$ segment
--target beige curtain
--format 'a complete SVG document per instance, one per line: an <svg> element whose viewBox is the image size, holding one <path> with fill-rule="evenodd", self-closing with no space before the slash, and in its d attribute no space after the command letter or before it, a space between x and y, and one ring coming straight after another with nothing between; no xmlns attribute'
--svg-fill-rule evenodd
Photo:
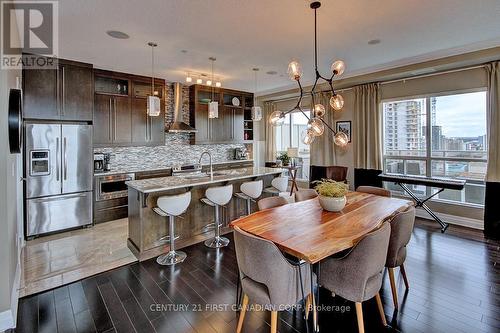
<svg viewBox="0 0 500 333"><path fill-rule="evenodd" d="M382 120L381 113L379 109L379 86L375 83L371 83L354 87L354 117L352 134L356 136L356 140L354 140L354 167L367 168L382 169Z"/></svg>
<svg viewBox="0 0 500 333"><path fill-rule="evenodd" d="M325 165L330 166L336 164L334 136L332 132L325 126L325 131L323 135L316 137L310 148L310 165ZM315 95L316 102L321 104L325 107L327 111L324 117L324 121L335 131L334 110L330 107L329 100L331 96L331 92L322 92ZM313 105L311 105L311 110L313 110Z"/></svg>
<svg viewBox="0 0 500 333"><path fill-rule="evenodd" d="M264 102L264 118L266 123L265 128L265 141L266 139L265 153L266 161L271 162L276 160L277 149L276 146L276 128L269 123L269 118L271 114L275 109L274 102Z"/></svg>
<svg viewBox="0 0 500 333"><path fill-rule="evenodd" d="M488 73L488 96L487 113L488 157L488 163L487 168L486 181L491 182L500 182L500 155L499 151L500 143L500 62L494 62L487 65L486 69Z"/></svg>

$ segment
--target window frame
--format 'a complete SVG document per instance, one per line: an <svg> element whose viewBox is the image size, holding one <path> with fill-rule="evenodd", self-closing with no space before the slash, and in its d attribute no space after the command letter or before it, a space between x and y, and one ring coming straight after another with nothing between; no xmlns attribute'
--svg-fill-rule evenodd
<svg viewBox="0 0 500 333"><path fill-rule="evenodd" d="M486 100L488 100L488 90L486 86L481 88L465 89L418 95L397 97L393 98L381 99L379 104L379 108L382 119L381 125L382 127L382 160L384 171L387 159L402 160L403 162L404 174L406 174L406 161L425 161L426 165L425 175L429 177L432 173L432 161L473 162L482 162L487 163L487 159L471 159L456 157L432 157L432 144L431 107L431 98L480 92L486 92ZM426 140L425 145L426 149L425 156L412 156L390 155L386 155L385 146L385 124L384 103L387 103L412 99L425 99L426 116L425 121L426 130L425 133ZM483 208L485 204L480 204L465 202L461 202L434 197L431 201L441 202L463 206ZM466 184L485 185L486 181L482 181L471 179L466 179ZM426 187L426 195L431 195L432 187ZM486 131L489 129L486 125ZM488 151L485 152L487 157Z"/></svg>

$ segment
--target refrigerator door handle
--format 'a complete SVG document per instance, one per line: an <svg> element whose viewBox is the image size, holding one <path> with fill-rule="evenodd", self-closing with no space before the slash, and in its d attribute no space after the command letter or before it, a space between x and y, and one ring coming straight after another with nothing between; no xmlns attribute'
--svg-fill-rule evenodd
<svg viewBox="0 0 500 333"><path fill-rule="evenodd" d="M67 140L65 136L63 140L64 141L63 145L64 145L63 149L64 149L63 153L64 157L64 180L68 179L67 178Z"/></svg>
<svg viewBox="0 0 500 333"><path fill-rule="evenodd" d="M59 161L56 161L56 180L59 181L60 179ZM57 137L56 140L56 159L59 155L59 146L60 142L59 141L59 137Z"/></svg>

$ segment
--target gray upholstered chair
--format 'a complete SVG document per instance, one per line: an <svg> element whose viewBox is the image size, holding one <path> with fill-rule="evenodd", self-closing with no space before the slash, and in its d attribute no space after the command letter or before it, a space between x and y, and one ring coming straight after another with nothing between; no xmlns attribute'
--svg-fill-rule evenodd
<svg viewBox="0 0 500 333"><path fill-rule="evenodd" d="M272 208L285 205L289 203L288 202L284 197L277 196L273 196L275 197L270 197L264 198L258 201L257 203L259 210L263 210L265 209Z"/></svg>
<svg viewBox="0 0 500 333"><path fill-rule="evenodd" d="M277 332L278 311L283 310L288 306L295 305L311 293L311 267L307 264L293 264L285 258L275 244L270 241L256 237L235 226L234 241L243 296L242 307L236 332L241 332L246 310L250 301L261 306L267 310L271 310L271 332Z"/></svg>
<svg viewBox="0 0 500 333"><path fill-rule="evenodd" d="M399 267L407 290L409 285L404 266L404 262L406 258L406 247L410 240L413 229L415 218L415 208L412 206L405 211L397 214L390 222L391 226L391 233L387 256L386 263L385 265L388 269L394 305L395 309L398 309L397 289L396 288L394 272L394 268Z"/></svg>
<svg viewBox="0 0 500 333"><path fill-rule="evenodd" d="M317 192L313 189L302 189L300 190L295 192L295 201L298 202L307 200L315 198L318 196Z"/></svg>
<svg viewBox="0 0 500 333"><path fill-rule="evenodd" d="M333 293L342 297L355 303L359 333L364 332L363 316L362 309L362 302L370 299L375 296L383 325L387 326L386 320L379 293L382 283L383 272L387 255L390 233L390 223L384 223L380 228L368 234L363 238L342 258L335 258L331 257L321 262L321 274L319 280L320 285L329 290Z"/></svg>
<svg viewBox="0 0 500 333"><path fill-rule="evenodd" d="M391 197L391 192L388 190L384 188L377 187L371 186L360 186L355 190L358 192L360 192L372 194L387 197Z"/></svg>

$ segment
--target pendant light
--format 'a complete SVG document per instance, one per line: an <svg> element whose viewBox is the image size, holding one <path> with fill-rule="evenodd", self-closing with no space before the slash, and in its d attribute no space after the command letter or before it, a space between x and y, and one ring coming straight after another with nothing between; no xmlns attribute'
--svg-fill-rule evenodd
<svg viewBox="0 0 500 333"><path fill-rule="evenodd" d="M254 96L253 105L251 109L251 114L253 122L254 121L260 121L262 118L262 110L260 106L256 106L256 97L255 97L257 90L257 76L259 69L260 68L253 68L254 74Z"/></svg>
<svg viewBox="0 0 500 333"><path fill-rule="evenodd" d="M154 48L157 47L157 43L153 42L148 42L148 44L151 48L152 56L152 67L151 88L151 95L147 97L147 115L150 116L159 116L161 111L160 100L158 96L155 96L154 85Z"/></svg>
<svg viewBox="0 0 500 333"><path fill-rule="evenodd" d="M218 118L218 101L214 101L215 95L214 88L212 84L212 83L214 79L214 63L217 59L215 57L211 57L208 59L212 62L211 69L211 80L207 80L207 85L212 86L212 95L211 100L208 105L208 115L209 119Z"/></svg>
<svg viewBox="0 0 500 333"><path fill-rule="evenodd" d="M318 1L314 1L310 3L310 8L314 10L314 64L315 80L310 92L313 108L311 118L302 110L301 102L305 93L300 80L303 74L302 68L299 62L293 61L289 63L287 72L291 80L296 81L300 91L300 95L296 106L292 109L286 112L280 111L276 111L272 113L269 120L272 125L277 126L281 126L284 122L285 116L291 112L297 110L301 112L308 120L308 129L302 133L302 140L304 144L309 145L314 141L315 137L323 135L325 127L334 134L334 143L342 147L348 145L348 138L344 133L335 131L323 119L326 112L326 106L315 102L315 90L320 79L328 83L332 95L329 102L331 108L336 111L341 110L344 104L344 100L342 96L335 92L333 85L333 78L343 74L345 70L345 65L343 61L339 60L335 61L331 66L331 73L325 77L320 74L318 70L317 45L317 10L322 4Z"/></svg>

